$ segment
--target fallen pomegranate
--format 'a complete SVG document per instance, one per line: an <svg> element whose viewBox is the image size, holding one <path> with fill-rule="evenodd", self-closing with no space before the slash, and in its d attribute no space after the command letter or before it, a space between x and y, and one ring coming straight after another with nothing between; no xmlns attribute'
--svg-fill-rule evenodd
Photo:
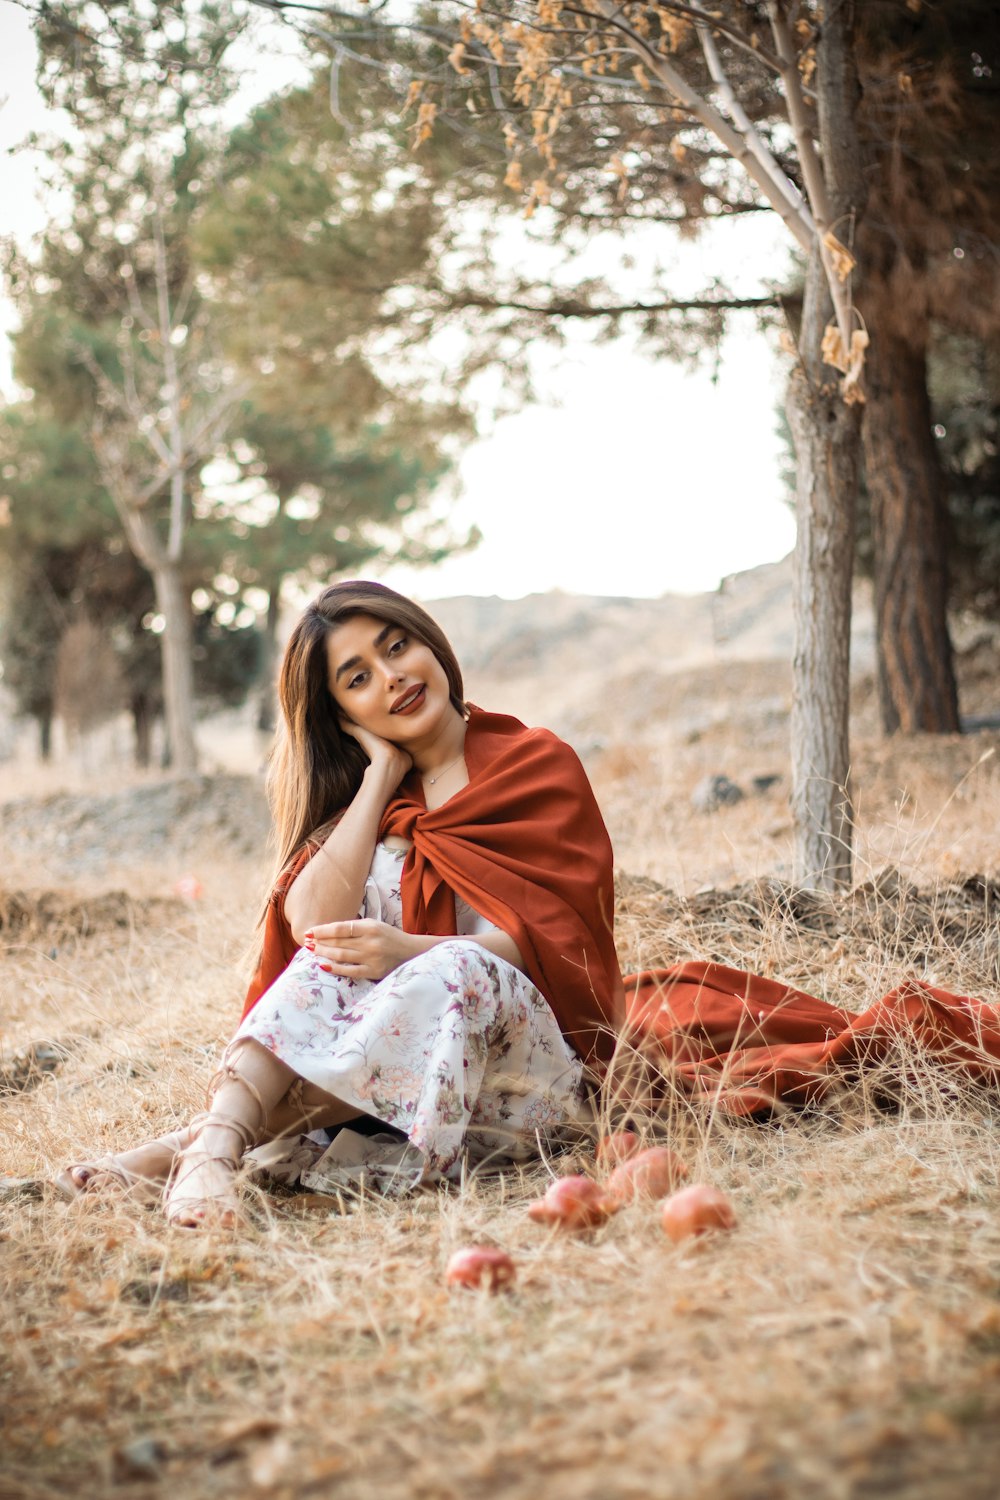
<svg viewBox="0 0 1000 1500"><path fill-rule="evenodd" d="M516 1273L515 1263L505 1251L493 1248L472 1246L458 1250L450 1258L446 1269L445 1278L447 1284L475 1288L484 1286L493 1293L513 1283Z"/></svg>
<svg viewBox="0 0 1000 1500"><path fill-rule="evenodd" d="M596 1149L596 1160L599 1165L621 1164L640 1151L641 1140L636 1132L629 1130L621 1130L602 1137Z"/></svg>
<svg viewBox="0 0 1000 1500"><path fill-rule="evenodd" d="M736 1215L728 1198L719 1189L703 1184L694 1184L675 1193L663 1204L661 1220L664 1232L676 1243L690 1237L703 1235L714 1230L731 1230L736 1225Z"/></svg>
<svg viewBox="0 0 1000 1500"><path fill-rule="evenodd" d="M675 1190L688 1174L686 1165L677 1154L665 1147L651 1147L637 1153L615 1168L605 1183L605 1194L612 1203L619 1207L634 1200L662 1198Z"/></svg>
<svg viewBox="0 0 1000 1500"><path fill-rule="evenodd" d="M528 1204L528 1215L534 1221L567 1229L591 1228L603 1222L614 1210L608 1203L603 1189L595 1182L584 1175L559 1178L552 1182L543 1197Z"/></svg>

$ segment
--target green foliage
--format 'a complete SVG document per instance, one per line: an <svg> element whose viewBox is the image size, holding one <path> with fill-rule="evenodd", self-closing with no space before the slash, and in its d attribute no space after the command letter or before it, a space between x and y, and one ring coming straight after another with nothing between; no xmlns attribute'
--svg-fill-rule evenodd
<svg viewBox="0 0 1000 1500"><path fill-rule="evenodd" d="M65 556L57 549L38 549L22 559L16 571L5 571L0 583L3 608L0 618L0 664L5 685L11 690L19 711L43 721L50 721L54 710L56 656L65 621L63 597L67 584L64 576Z"/></svg>
<svg viewBox="0 0 1000 1500"><path fill-rule="evenodd" d="M258 679L262 658L261 632L253 625L222 625L214 611L209 610L195 616L193 655L196 690L201 707L205 710L237 706L246 700L248 687Z"/></svg>
<svg viewBox="0 0 1000 1500"><path fill-rule="evenodd" d="M453 395L429 402L416 382L377 372L366 346L374 329L403 346L416 332L392 292L433 262L444 220L429 176L410 173L387 189L384 163L371 140L355 148L339 125L302 140L299 125L315 113L311 88L270 103L228 140L219 129L218 110L234 89L225 54L244 24L241 6L188 2L164 5L46 4L40 15L41 84L48 101L71 112L75 130L51 146L50 186L59 192L59 209L29 255L7 247L5 270L22 319L15 340L15 372L30 398L4 414L0 442L8 525L0 528L0 559L18 554L22 578L59 577L52 609L27 627L12 593L6 642L7 677L47 700L60 630L82 610L112 633L127 682L144 715L160 704L151 582L122 544L121 519L107 487L148 491L148 510L163 539L169 526L166 483L155 484L166 352L155 313L165 264L174 353L188 408L243 391L211 456L192 451L186 478L184 579L197 601L194 653L198 691L213 703L233 703L264 659L248 622L265 610L272 631L284 579L323 579L391 555L432 562L459 544L443 528L420 522L420 511L451 465L454 445L472 431L469 415Z"/></svg>

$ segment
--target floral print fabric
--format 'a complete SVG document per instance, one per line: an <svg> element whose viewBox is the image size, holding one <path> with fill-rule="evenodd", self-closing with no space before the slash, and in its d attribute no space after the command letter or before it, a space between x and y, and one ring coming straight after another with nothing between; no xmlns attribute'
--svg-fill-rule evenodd
<svg viewBox="0 0 1000 1500"><path fill-rule="evenodd" d="M456 898L457 936L404 963L377 983L324 973L308 950L301 950L245 1019L236 1038L253 1037L314 1085L401 1132L403 1136L364 1137L345 1128L316 1163L301 1173L302 1183L319 1191L364 1184L394 1195L423 1182L458 1181L467 1168L528 1158L578 1132L585 1119L582 1064L563 1037L547 1001L525 975L475 942L475 933L492 930L490 924ZM376 846L360 915L402 926L401 875L405 850Z"/></svg>

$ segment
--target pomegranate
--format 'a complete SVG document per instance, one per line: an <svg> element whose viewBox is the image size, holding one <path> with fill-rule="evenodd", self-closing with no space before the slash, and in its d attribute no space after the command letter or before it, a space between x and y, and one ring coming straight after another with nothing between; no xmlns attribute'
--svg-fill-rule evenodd
<svg viewBox="0 0 1000 1500"><path fill-rule="evenodd" d="M735 1227L736 1215L728 1198L720 1190L705 1184L694 1184L675 1193L663 1204L661 1222L665 1233L676 1243L693 1236L700 1236L712 1230L720 1229L729 1230Z"/></svg>
<svg viewBox="0 0 1000 1500"><path fill-rule="evenodd" d="M595 1182L585 1176L579 1175L561 1178L552 1182L543 1197L528 1205L528 1216L535 1221L568 1229L579 1229L593 1227L603 1222L614 1210L608 1205L603 1189Z"/></svg>
<svg viewBox="0 0 1000 1500"><path fill-rule="evenodd" d="M505 1251L489 1247L471 1246L456 1251L450 1258L446 1269L445 1280L448 1285L476 1288L483 1286L493 1293L511 1284L515 1278L516 1270L514 1262Z"/></svg>
<svg viewBox="0 0 1000 1500"><path fill-rule="evenodd" d="M620 1164L636 1154L639 1150L641 1145L640 1137L632 1130L620 1130L602 1137L596 1151L596 1160L600 1165Z"/></svg>
<svg viewBox="0 0 1000 1500"><path fill-rule="evenodd" d="M686 1165L677 1154L665 1147L651 1147L637 1153L616 1167L605 1184L606 1195L617 1207L640 1198L662 1198L673 1191L688 1174Z"/></svg>

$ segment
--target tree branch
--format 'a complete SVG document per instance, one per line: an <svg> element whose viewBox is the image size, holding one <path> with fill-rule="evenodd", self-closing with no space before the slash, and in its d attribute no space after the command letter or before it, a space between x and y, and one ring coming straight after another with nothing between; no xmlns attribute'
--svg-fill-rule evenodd
<svg viewBox="0 0 1000 1500"><path fill-rule="evenodd" d="M801 78L794 44L780 0L768 0L768 9L777 50L781 61L789 119L796 141L803 180L815 222L818 245L845 353L850 350L853 327L851 298L837 269L829 241L833 233L830 204L823 168L816 149L801 87Z"/></svg>
<svg viewBox="0 0 1000 1500"><path fill-rule="evenodd" d="M442 298L444 304L456 310L467 308L496 311L511 310L547 317L590 319L623 317L629 315L676 311L729 311L758 310L769 307L780 308L781 300L777 294L755 297L700 297L614 304L592 304L573 297L553 298L544 303L536 303L514 297L507 298L475 293L445 294Z"/></svg>
<svg viewBox="0 0 1000 1500"><path fill-rule="evenodd" d="M731 126L724 116L704 99L673 66L666 62L647 42L617 17L616 8L607 0L597 0L598 7L608 22L628 39L632 51L646 63L664 88L719 140L758 186L798 243L808 252L814 241L814 236L800 212L792 207L780 183L782 175L775 162L772 171L759 162L739 132Z"/></svg>
<svg viewBox="0 0 1000 1500"><path fill-rule="evenodd" d="M780 167L738 100L723 66L711 32L711 27L700 4L695 4L692 9L703 18L695 21L701 46L710 75L719 89L723 102L735 124L755 156L765 170L771 173L773 169L777 186L783 190L789 204L795 212L800 214L811 233L815 233L815 224L807 206L793 183L781 171Z"/></svg>

